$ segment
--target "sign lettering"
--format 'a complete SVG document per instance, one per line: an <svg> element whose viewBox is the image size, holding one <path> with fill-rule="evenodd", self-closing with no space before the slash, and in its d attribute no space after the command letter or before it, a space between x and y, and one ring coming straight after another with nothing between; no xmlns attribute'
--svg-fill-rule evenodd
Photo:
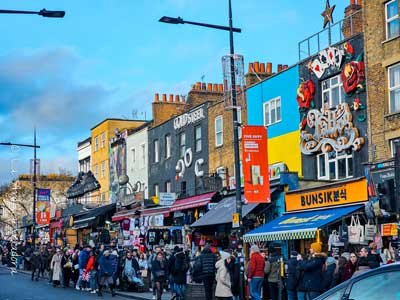
<svg viewBox="0 0 400 300"><path fill-rule="evenodd" d="M186 113L179 116L174 119L174 129L177 130L187 126L200 120L205 118L204 112L204 108L202 107L197 109L192 112Z"/></svg>

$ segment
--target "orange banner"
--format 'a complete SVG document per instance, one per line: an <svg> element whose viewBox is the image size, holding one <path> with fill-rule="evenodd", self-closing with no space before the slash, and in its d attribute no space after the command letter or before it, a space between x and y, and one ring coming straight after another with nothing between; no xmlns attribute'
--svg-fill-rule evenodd
<svg viewBox="0 0 400 300"><path fill-rule="evenodd" d="M271 203L270 192L268 161L267 144L267 129L263 126L243 126L242 131L243 158L242 160L243 164L244 182L244 198L250 203Z"/></svg>

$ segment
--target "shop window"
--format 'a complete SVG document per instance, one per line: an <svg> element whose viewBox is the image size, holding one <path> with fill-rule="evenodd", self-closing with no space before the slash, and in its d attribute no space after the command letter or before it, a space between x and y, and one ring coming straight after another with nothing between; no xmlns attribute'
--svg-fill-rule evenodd
<svg viewBox="0 0 400 300"><path fill-rule="evenodd" d="M185 152L186 148L186 137L185 132L183 132L179 134L179 137L180 157L184 157Z"/></svg>
<svg viewBox="0 0 400 300"><path fill-rule="evenodd" d="M172 182L168 181L166 182L165 183L165 192L170 193L171 191L171 183Z"/></svg>
<svg viewBox="0 0 400 300"><path fill-rule="evenodd" d="M146 164L147 153L146 152L146 144L142 144L140 145L141 151L140 167L141 169L145 168Z"/></svg>
<svg viewBox="0 0 400 300"><path fill-rule="evenodd" d="M196 126L195 129L195 150L196 152L200 152L202 149L202 135L201 126Z"/></svg>
<svg viewBox="0 0 400 300"><path fill-rule="evenodd" d="M154 184L153 191L154 191L154 195L157 197L159 197L159 185L158 184Z"/></svg>
<svg viewBox="0 0 400 300"><path fill-rule="evenodd" d="M105 133L102 133L101 136L101 148L104 148L105 146Z"/></svg>
<svg viewBox="0 0 400 300"><path fill-rule="evenodd" d="M328 153L322 153L317 156L317 175L318 179L323 180L337 180L349 178L353 177L354 173L353 168L353 154L347 154L346 151L336 152L338 151L332 151Z"/></svg>
<svg viewBox="0 0 400 300"><path fill-rule="evenodd" d="M345 96L342 82L339 74L336 76L332 77L323 81L322 81L321 85L322 93L322 102L325 108L333 108L337 106L337 105L345 102Z"/></svg>
<svg viewBox="0 0 400 300"><path fill-rule="evenodd" d="M97 135L94 139L94 152L98 151L99 144L98 140L98 136Z"/></svg>
<svg viewBox="0 0 400 300"><path fill-rule="evenodd" d="M388 71L389 93L389 97L390 113L393 113L400 112L400 63L389 68Z"/></svg>
<svg viewBox="0 0 400 300"><path fill-rule="evenodd" d="M168 134L165 137L165 158L168 159L171 155L171 136L172 135Z"/></svg>
<svg viewBox="0 0 400 300"><path fill-rule="evenodd" d="M390 142L391 156L394 157L396 153L396 143L399 143L400 146L400 138L394 138L396 139L391 139Z"/></svg>
<svg viewBox="0 0 400 300"><path fill-rule="evenodd" d="M104 178L105 176L105 162L104 160L101 164L101 178Z"/></svg>
<svg viewBox="0 0 400 300"><path fill-rule="evenodd" d="M264 112L264 126L268 126L277 123L281 121L281 100L280 96L270 100L264 103L263 108Z"/></svg>
<svg viewBox="0 0 400 300"><path fill-rule="evenodd" d="M385 10L386 32L386 37L387 39L391 39L396 37L400 35L400 25L398 4L398 0L392 0L385 3Z"/></svg>
<svg viewBox="0 0 400 300"><path fill-rule="evenodd" d="M159 142L157 139L153 141L154 151L153 161L154 163L158 163L159 161Z"/></svg>
<svg viewBox="0 0 400 300"><path fill-rule="evenodd" d="M223 117L221 116L219 116L215 118L215 145L218 147L223 145Z"/></svg>
<svg viewBox="0 0 400 300"><path fill-rule="evenodd" d="M131 152L132 164L132 168L130 169L135 170L136 168L136 150L135 148L131 148Z"/></svg>
<svg viewBox="0 0 400 300"><path fill-rule="evenodd" d="M216 169L216 172L218 176L222 179L222 185L224 188L227 184L226 179L227 171L226 173L226 168L224 167L220 167Z"/></svg>

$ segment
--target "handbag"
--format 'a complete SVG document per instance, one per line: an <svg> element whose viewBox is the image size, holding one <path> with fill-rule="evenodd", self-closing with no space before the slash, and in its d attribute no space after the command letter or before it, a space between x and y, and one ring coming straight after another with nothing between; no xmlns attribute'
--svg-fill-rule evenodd
<svg viewBox="0 0 400 300"><path fill-rule="evenodd" d="M147 277L148 275L148 270L146 269L142 270L141 271L141 276L143 277Z"/></svg>
<svg viewBox="0 0 400 300"><path fill-rule="evenodd" d="M351 222L349 227L348 225L349 235L349 243L352 244L360 244L360 242L364 242L364 229L362 225L360 223L359 217L357 216L351 216Z"/></svg>
<svg viewBox="0 0 400 300"><path fill-rule="evenodd" d="M374 236L375 236L377 230L376 229L376 225L372 224L370 224L370 220L368 220L368 223L364 226L365 230L364 240L370 241L374 240Z"/></svg>

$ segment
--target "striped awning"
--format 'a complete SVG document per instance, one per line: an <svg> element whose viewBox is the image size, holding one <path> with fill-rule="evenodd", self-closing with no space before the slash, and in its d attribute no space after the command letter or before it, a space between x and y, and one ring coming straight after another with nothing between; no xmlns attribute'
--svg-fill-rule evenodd
<svg viewBox="0 0 400 300"><path fill-rule="evenodd" d="M317 229L325 226L339 219L344 216L348 215L365 206L363 205L353 205L349 206L336 208L315 210L316 211L308 211L293 213L288 213L270 222L251 231L243 236L244 242L272 241L276 241L300 239L310 239L315 237Z"/></svg>

